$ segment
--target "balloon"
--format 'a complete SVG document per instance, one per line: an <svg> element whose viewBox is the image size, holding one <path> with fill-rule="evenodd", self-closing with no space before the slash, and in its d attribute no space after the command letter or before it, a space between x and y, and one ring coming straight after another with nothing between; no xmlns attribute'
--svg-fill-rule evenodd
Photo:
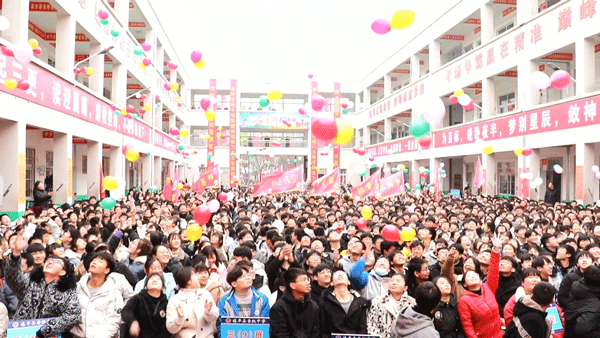
<svg viewBox="0 0 600 338"><path fill-rule="evenodd" d="M343 109L342 112L343 114L347 114L349 111L349 109Z"/></svg>
<svg viewBox="0 0 600 338"><path fill-rule="evenodd" d="M571 77L569 73L563 70L558 70L553 73L552 74L550 78L552 87L556 88L557 89L562 89L566 88L570 85L571 81Z"/></svg>
<svg viewBox="0 0 600 338"><path fill-rule="evenodd" d="M591 167L592 172L594 173L598 173L600 171L600 167L596 165L595 165Z"/></svg>
<svg viewBox="0 0 600 338"><path fill-rule="evenodd" d="M0 16L0 31L3 31L9 28L10 24L9 20L4 16Z"/></svg>
<svg viewBox="0 0 600 338"><path fill-rule="evenodd" d="M151 64L151 60L148 58L144 58L142 62L144 64L142 65L149 66Z"/></svg>
<svg viewBox="0 0 600 338"><path fill-rule="evenodd" d="M450 94L449 100L451 104L457 104L458 102L458 101L457 97L453 94L451 96Z"/></svg>
<svg viewBox="0 0 600 338"><path fill-rule="evenodd" d="M522 154L525 156L529 156L532 155L533 151L532 148L528 147L522 150Z"/></svg>
<svg viewBox="0 0 600 338"><path fill-rule="evenodd" d="M113 37L118 37L120 34L120 32L116 29L112 29L110 33Z"/></svg>
<svg viewBox="0 0 600 338"><path fill-rule="evenodd" d="M137 49L134 49L134 54L137 56L139 56L143 54L143 50L139 48L135 48Z"/></svg>
<svg viewBox="0 0 600 338"><path fill-rule="evenodd" d="M533 188L537 188L538 187L543 183L543 179L540 177L536 178L536 179L532 181L531 185Z"/></svg>
<svg viewBox="0 0 600 338"><path fill-rule="evenodd" d="M355 172L360 176L364 176L362 175L366 174L366 168L363 166L360 165L355 167Z"/></svg>
<svg viewBox="0 0 600 338"><path fill-rule="evenodd" d="M372 215L372 211L373 211L371 207L367 205L366 205L362 207L361 211L361 215L362 215L364 219L368 221L371 217Z"/></svg>
<svg viewBox="0 0 600 338"><path fill-rule="evenodd" d="M26 64L30 62L33 57L33 54L32 49L28 42L24 41L20 41L22 42L19 42L13 46L12 51L16 60L21 64Z"/></svg>
<svg viewBox="0 0 600 338"><path fill-rule="evenodd" d="M358 155L362 156L366 154L366 150L363 148L359 148L357 152Z"/></svg>
<svg viewBox="0 0 600 338"><path fill-rule="evenodd" d="M265 107L266 107L271 103L266 95L261 95L259 101L259 105L264 108Z"/></svg>
<svg viewBox="0 0 600 338"><path fill-rule="evenodd" d="M302 108L299 108L299 114L304 115L308 114L306 113L306 109L304 107L300 107Z"/></svg>
<svg viewBox="0 0 600 338"><path fill-rule="evenodd" d="M179 129L179 136L183 137L187 137L189 135L189 131L185 129L181 129L180 131Z"/></svg>
<svg viewBox="0 0 600 338"><path fill-rule="evenodd" d="M85 73L87 76L91 76L94 72L94 70L90 67L86 67L85 69Z"/></svg>
<svg viewBox="0 0 600 338"><path fill-rule="evenodd" d="M404 227L401 232L400 237L401 240L406 242L410 242L411 241L415 238L416 234L416 232L414 228L408 227Z"/></svg>
<svg viewBox="0 0 600 338"><path fill-rule="evenodd" d="M390 23L388 20L382 19L377 19L371 24L371 28L375 33L380 34L384 34L388 33L391 29Z"/></svg>
<svg viewBox="0 0 600 338"><path fill-rule="evenodd" d="M561 174L565 171L564 170L559 164L555 164L553 167L553 169L557 174Z"/></svg>
<svg viewBox="0 0 600 338"><path fill-rule="evenodd" d="M104 189L111 191L117 189L118 187L118 183L116 179L114 177L110 176L106 176L103 180L103 185Z"/></svg>
<svg viewBox="0 0 600 338"><path fill-rule="evenodd" d="M211 109L207 109L205 113L205 116L208 121L214 121L216 117L216 114Z"/></svg>
<svg viewBox="0 0 600 338"><path fill-rule="evenodd" d="M209 98L203 98L201 101L201 108L206 111L209 108L211 103Z"/></svg>
<svg viewBox="0 0 600 338"><path fill-rule="evenodd" d="M139 158L140 157L139 152L138 152L132 148L131 148L127 150L125 154L126 159L131 162L136 162Z"/></svg>
<svg viewBox="0 0 600 338"><path fill-rule="evenodd" d="M173 91L177 91L179 89L179 85L176 83L171 83L170 85L170 89Z"/></svg>
<svg viewBox="0 0 600 338"><path fill-rule="evenodd" d="M523 148L518 148L514 150L514 152L516 156L520 156L523 155Z"/></svg>
<svg viewBox="0 0 600 338"><path fill-rule="evenodd" d="M492 154L493 152L493 146L487 146L483 148L483 152L488 155Z"/></svg>
<svg viewBox="0 0 600 338"><path fill-rule="evenodd" d="M199 51L193 51L191 54L191 59L193 63L195 63L199 62L202 58L202 53Z"/></svg>
<svg viewBox="0 0 600 338"><path fill-rule="evenodd" d="M215 199L208 201L207 204L208 208L211 213L215 213L219 210L220 206L220 202Z"/></svg>
<svg viewBox="0 0 600 338"><path fill-rule="evenodd" d="M202 237L203 229L200 225L196 224L190 224L186 229L186 236L191 242L195 242L197 241Z"/></svg>
<svg viewBox="0 0 600 338"><path fill-rule="evenodd" d="M101 205L104 210L111 210L116 206L117 202L114 198L110 197L106 197L108 198L104 198L101 202Z"/></svg>
<svg viewBox="0 0 600 338"><path fill-rule="evenodd" d="M432 100L428 100L424 111L423 118L430 123L437 123L442 121L446 113L446 109L444 103L442 99L437 97Z"/></svg>
<svg viewBox="0 0 600 338"><path fill-rule="evenodd" d="M42 53L42 49L38 46L37 48L33 49L32 53L33 53L34 56L37 56L41 54Z"/></svg>
<svg viewBox="0 0 600 338"><path fill-rule="evenodd" d="M415 119L410 128L411 134L414 138L419 138L429 133L430 131L430 126L428 122L421 116Z"/></svg>
<svg viewBox="0 0 600 338"><path fill-rule="evenodd" d="M430 146L431 142L432 141L430 136L428 135L426 135L422 137L418 140L422 148L426 148Z"/></svg>
<svg viewBox="0 0 600 338"><path fill-rule="evenodd" d="M277 90L272 90L268 93L267 97L269 101L275 101L281 99L283 94L282 93L281 91Z"/></svg>
<svg viewBox="0 0 600 338"><path fill-rule="evenodd" d="M415 12L412 10L408 9L404 9L396 12L393 16L390 22L390 25L392 29L403 29L409 27L413 22L415 18Z"/></svg>
<svg viewBox="0 0 600 338"><path fill-rule="evenodd" d="M530 74L530 85L534 88L540 90L544 90L550 87L551 86L551 82L550 77L545 73L540 71L536 71Z"/></svg>
<svg viewBox="0 0 600 338"><path fill-rule="evenodd" d="M38 41L35 39L33 38L28 41L28 42L32 49L36 49L39 45Z"/></svg>
<svg viewBox="0 0 600 338"><path fill-rule="evenodd" d="M312 123L311 130L314 136L318 139L328 142L332 141L337 136L338 130L337 124L333 120L326 118L318 118Z"/></svg>
<svg viewBox="0 0 600 338"><path fill-rule="evenodd" d="M98 13L98 17L103 20L107 19L109 15L105 10L100 10Z"/></svg>
<svg viewBox="0 0 600 338"><path fill-rule="evenodd" d="M336 121L337 128L337 132L336 136L334 140L334 144L339 145L344 145L348 143L353 139L354 133L354 129L351 124L345 122L338 118Z"/></svg>
<svg viewBox="0 0 600 338"><path fill-rule="evenodd" d="M147 111L146 112L151 110L151 106L149 105L145 105L143 109L145 110L143 111Z"/></svg>
<svg viewBox="0 0 600 338"><path fill-rule="evenodd" d="M30 88L30 84L28 80L23 79L19 81L17 85L18 89L23 90L28 90Z"/></svg>
<svg viewBox="0 0 600 338"><path fill-rule="evenodd" d="M318 95L314 95L312 98L311 103L312 109L315 111L322 111L323 108L326 102L324 98L322 96Z"/></svg>
<svg viewBox="0 0 600 338"><path fill-rule="evenodd" d="M356 224L359 230L363 230L366 226L367 225L367 221L365 219L361 218L362 219L357 220L355 224Z"/></svg>
<svg viewBox="0 0 600 338"><path fill-rule="evenodd" d="M179 129L175 127L171 127L169 130L169 133L174 136L180 135L179 134Z"/></svg>
<svg viewBox="0 0 600 338"><path fill-rule="evenodd" d="M458 101L462 106L466 106L471 102L471 98L470 97L468 94L462 94L459 96L457 96Z"/></svg>
<svg viewBox="0 0 600 338"><path fill-rule="evenodd" d="M461 95L465 93L463 89L459 89L455 91L454 91L453 95L457 98L461 96Z"/></svg>
<svg viewBox="0 0 600 338"><path fill-rule="evenodd" d="M226 193L227 199L227 201L232 201L234 199L235 195L233 192L234 191L230 191Z"/></svg>
<svg viewBox="0 0 600 338"><path fill-rule="evenodd" d="M596 178L599 179L600 179L600 172L596 172L595 175Z"/></svg>
<svg viewBox="0 0 600 338"><path fill-rule="evenodd" d="M223 192L222 192L218 194L218 200L222 202L227 201L227 194Z"/></svg>
<svg viewBox="0 0 600 338"><path fill-rule="evenodd" d="M205 65L205 60L203 59L199 61L195 63L194 62L194 66L197 68L203 68Z"/></svg>
<svg viewBox="0 0 600 338"><path fill-rule="evenodd" d="M145 42L141 45L143 50L147 52L150 51L151 47L151 44L146 42Z"/></svg>
<svg viewBox="0 0 600 338"><path fill-rule="evenodd" d="M207 206L203 205L199 205L194 212L194 218L199 225L205 225L210 219L211 215L210 211Z"/></svg>
<svg viewBox="0 0 600 338"><path fill-rule="evenodd" d="M14 53L10 47L6 46L2 46L1 49L2 54L6 56L13 57L14 55Z"/></svg>
<svg viewBox="0 0 600 338"><path fill-rule="evenodd" d="M384 238L385 240L393 242L397 242L400 238L400 232L398 228L394 225L388 224L382 229L381 234Z"/></svg>
<svg viewBox="0 0 600 338"><path fill-rule="evenodd" d="M178 65L170 61L167 62L167 67L172 70L176 70L178 67Z"/></svg>
<svg viewBox="0 0 600 338"><path fill-rule="evenodd" d="M179 151L183 151L185 148L186 147L182 144L179 144L177 147L177 148Z"/></svg>
<svg viewBox="0 0 600 338"><path fill-rule="evenodd" d="M18 86L18 84L16 80L12 78L6 78L5 83L5 87L8 89L16 89Z"/></svg>

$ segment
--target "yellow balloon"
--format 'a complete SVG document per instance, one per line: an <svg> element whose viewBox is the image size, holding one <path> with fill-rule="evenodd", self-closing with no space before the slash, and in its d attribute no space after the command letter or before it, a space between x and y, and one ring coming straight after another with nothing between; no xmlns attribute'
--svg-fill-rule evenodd
<svg viewBox="0 0 600 338"><path fill-rule="evenodd" d="M174 99L179 101L180 99L180 98L177 94L176 96L175 94Z"/></svg>
<svg viewBox="0 0 600 338"><path fill-rule="evenodd" d="M483 150L485 154L489 155L493 153L493 146L485 146Z"/></svg>
<svg viewBox="0 0 600 338"><path fill-rule="evenodd" d="M184 185L182 183L178 183L177 186L178 189L181 190L183 189Z"/></svg>
<svg viewBox="0 0 600 338"><path fill-rule="evenodd" d="M220 126L219 125L218 130L222 130L223 128L224 127Z"/></svg>
<svg viewBox="0 0 600 338"><path fill-rule="evenodd" d="M207 141L208 139L209 141L210 137L209 135L205 135L204 137Z"/></svg>
<svg viewBox="0 0 600 338"><path fill-rule="evenodd" d="M145 111L150 111L151 110L151 106L149 105L145 105L144 108Z"/></svg>
<svg viewBox="0 0 600 338"><path fill-rule="evenodd" d="M338 118L336 121L336 123L338 131L335 140L334 138L334 143L337 145L344 145L352 141L354 134L354 129L352 125L346 122L345 122Z"/></svg>
<svg viewBox="0 0 600 338"><path fill-rule="evenodd" d="M181 129L179 132L179 135L182 137L187 137L189 135L189 131L185 129Z"/></svg>
<svg viewBox="0 0 600 338"><path fill-rule="evenodd" d="M277 90L273 90L268 93L267 98L271 101L273 101L281 99L283 94L282 93L281 91Z"/></svg>
<svg viewBox="0 0 600 338"><path fill-rule="evenodd" d="M146 65L142 62L140 62L140 66L142 69L146 69Z"/></svg>
<svg viewBox="0 0 600 338"><path fill-rule="evenodd" d="M94 72L94 71L91 67L87 67L85 71L86 75L91 76Z"/></svg>
<svg viewBox="0 0 600 338"><path fill-rule="evenodd" d="M221 133L217 133L216 136L217 138L221 138L222 137Z"/></svg>
<svg viewBox="0 0 600 338"><path fill-rule="evenodd" d="M390 22L390 27L393 29L403 29L409 27L413 22L415 18L415 11L408 9L404 9L396 12L393 16Z"/></svg>
<svg viewBox="0 0 600 338"><path fill-rule="evenodd" d="M6 78L5 83L5 87L12 90L17 88L18 84L16 80L12 78Z"/></svg>
<svg viewBox="0 0 600 338"><path fill-rule="evenodd" d="M206 60L202 59L201 60L193 64L197 68L203 68L205 65L205 61Z"/></svg>
<svg viewBox="0 0 600 338"><path fill-rule="evenodd" d="M515 155L517 156L521 156L523 152L523 148L518 148L514 150Z"/></svg>
<svg viewBox="0 0 600 338"><path fill-rule="evenodd" d="M114 177L110 176L106 176L103 180L103 183L104 189L111 191L117 189L118 185L117 181Z"/></svg>
<svg viewBox="0 0 600 338"><path fill-rule="evenodd" d="M201 237L204 229L197 224L193 224L188 226L186 230L186 234L188 239L193 242L198 241Z"/></svg>
<svg viewBox="0 0 600 338"><path fill-rule="evenodd" d="M401 164L400 167L402 171L406 169L406 166L403 164Z"/></svg>
<svg viewBox="0 0 600 338"><path fill-rule="evenodd" d="M132 162L136 162L139 158L140 157L139 152L136 151L136 150L129 148L131 149L127 149L125 156L128 161Z"/></svg>
<svg viewBox="0 0 600 338"><path fill-rule="evenodd" d="M459 89L459 90L454 91L454 95L457 99L460 95L464 94L464 90L463 89Z"/></svg>
<svg viewBox="0 0 600 338"><path fill-rule="evenodd" d="M179 89L179 85L176 83L171 83L170 87L172 91L177 91Z"/></svg>
<svg viewBox="0 0 600 338"><path fill-rule="evenodd" d="M408 242L412 241L415 237L416 236L416 232L414 228L409 227L405 227L401 232L400 237L402 241Z"/></svg>
<svg viewBox="0 0 600 338"><path fill-rule="evenodd" d="M371 218L372 214L372 208L369 206L363 206L361 210L361 215L362 215L364 219L368 221Z"/></svg>
<svg viewBox="0 0 600 338"><path fill-rule="evenodd" d="M205 113L205 116L208 121L214 121L216 117L216 114L211 109L207 109Z"/></svg>
<svg viewBox="0 0 600 338"><path fill-rule="evenodd" d="M37 48L39 45L38 41L37 40L32 38L32 39L29 40L29 43L32 48L33 49Z"/></svg>

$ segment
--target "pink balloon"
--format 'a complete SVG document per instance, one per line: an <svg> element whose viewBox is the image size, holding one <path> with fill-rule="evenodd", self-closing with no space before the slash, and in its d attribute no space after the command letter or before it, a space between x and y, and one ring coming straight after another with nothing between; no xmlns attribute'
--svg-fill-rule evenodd
<svg viewBox="0 0 600 338"><path fill-rule="evenodd" d="M209 98L203 98L201 101L201 107L203 110L207 110L210 106L211 103Z"/></svg>
<svg viewBox="0 0 600 338"><path fill-rule="evenodd" d="M37 47L34 49L33 49L32 53L33 51L33 55L37 56L41 54L42 52L41 48L39 46Z"/></svg>
<svg viewBox="0 0 600 338"><path fill-rule="evenodd" d="M425 109L423 116L428 123L437 123L442 121L445 115L445 107L444 103L442 99L437 97L427 103Z"/></svg>
<svg viewBox="0 0 600 338"><path fill-rule="evenodd" d="M530 74L530 83L533 88L540 90L544 90L550 87L551 85L551 81L549 76L543 72L539 71L536 71Z"/></svg>
<svg viewBox="0 0 600 338"><path fill-rule="evenodd" d="M169 130L170 134L174 136L180 135L179 134L179 129L175 127L171 127Z"/></svg>
<svg viewBox="0 0 600 338"><path fill-rule="evenodd" d="M143 61L142 61L145 66L149 66L151 64L151 60L148 58L144 58Z"/></svg>
<svg viewBox="0 0 600 338"><path fill-rule="evenodd" d="M106 20L108 18L109 14L104 10L100 10L98 13L98 17L102 20Z"/></svg>
<svg viewBox="0 0 600 338"><path fill-rule="evenodd" d="M431 142L432 141L430 136L429 135L425 135L419 139L419 144L420 144L422 148L427 148L430 146Z"/></svg>
<svg viewBox="0 0 600 338"><path fill-rule="evenodd" d="M533 151L532 148L528 147L522 150L522 154L525 156L529 156L532 155Z"/></svg>
<svg viewBox="0 0 600 338"><path fill-rule="evenodd" d="M174 70L178 68L178 65L170 61L167 62L167 67L172 70Z"/></svg>
<svg viewBox="0 0 600 338"><path fill-rule="evenodd" d="M147 96L146 94L142 94L141 97L142 100L144 100L148 97Z"/></svg>
<svg viewBox="0 0 600 338"><path fill-rule="evenodd" d="M127 151L127 150L132 148L132 146L128 145L124 145L122 149L123 156L124 155L125 155Z"/></svg>
<svg viewBox="0 0 600 338"><path fill-rule="evenodd" d="M313 134L318 139L328 142L332 141L336 137L338 130L337 125L334 120L324 118L320 118L315 120L312 124L311 130Z"/></svg>
<svg viewBox="0 0 600 338"><path fill-rule="evenodd" d="M199 225L205 225L210 220L211 214L211 213L208 207L204 205L199 205L194 212L194 218Z"/></svg>
<svg viewBox="0 0 600 338"><path fill-rule="evenodd" d="M355 222L359 230L363 230L366 226L367 225L367 221L363 218L361 218Z"/></svg>
<svg viewBox="0 0 600 338"><path fill-rule="evenodd" d="M169 90L168 91L172 88L171 87L169 83L165 83L164 86L165 90Z"/></svg>
<svg viewBox="0 0 600 338"><path fill-rule="evenodd" d="M144 115L146 111L145 110L144 108L140 108L139 107L138 112L140 115Z"/></svg>
<svg viewBox="0 0 600 338"><path fill-rule="evenodd" d="M191 58L192 62L196 63L199 62L202 58L202 53L199 51L193 51L191 54Z"/></svg>
<svg viewBox="0 0 600 338"><path fill-rule="evenodd" d="M299 114L304 115L308 114L306 113L306 109L304 107L300 107L302 108L299 108Z"/></svg>
<svg viewBox="0 0 600 338"><path fill-rule="evenodd" d="M324 98L323 97L319 95L314 95L311 101L311 103L313 110L318 111L322 111L323 108L326 102Z"/></svg>
<svg viewBox="0 0 600 338"><path fill-rule="evenodd" d="M598 179L600 179L600 171L595 173L595 177Z"/></svg>
<svg viewBox="0 0 600 338"><path fill-rule="evenodd" d="M6 56L13 57L14 55L14 54L10 47L6 46L2 46L1 49L2 54Z"/></svg>
<svg viewBox="0 0 600 338"><path fill-rule="evenodd" d="M218 197L219 201L223 202L228 200L226 199L228 198L226 193L222 192L220 193L219 193Z"/></svg>
<svg viewBox="0 0 600 338"><path fill-rule="evenodd" d="M471 102L467 105L463 107L468 111L474 109L474 102L472 99Z"/></svg>
<svg viewBox="0 0 600 338"><path fill-rule="evenodd" d="M28 90L30 88L30 84L28 80L23 79L18 82L18 89L23 90Z"/></svg>
<svg viewBox="0 0 600 338"><path fill-rule="evenodd" d="M357 154L361 156L362 156L366 154L366 150L363 148L359 148Z"/></svg>
<svg viewBox="0 0 600 338"><path fill-rule="evenodd" d="M453 93L449 98L451 104L456 104L458 103L458 99Z"/></svg>
<svg viewBox="0 0 600 338"><path fill-rule="evenodd" d="M553 73L550 78L551 80L552 87L556 88L557 89L562 89L566 88L570 85L571 81L571 78L569 73L563 70L558 70Z"/></svg>
<svg viewBox="0 0 600 338"><path fill-rule="evenodd" d="M151 49L151 44L144 42L142 45L142 49L147 52Z"/></svg>
<svg viewBox="0 0 600 338"><path fill-rule="evenodd" d="M127 105L126 110L129 113L133 113L135 109L132 105Z"/></svg>
<svg viewBox="0 0 600 338"><path fill-rule="evenodd" d="M388 33L391 29L390 23L388 20L382 19L377 19L372 23L371 28L375 33L380 34L384 34Z"/></svg>
<svg viewBox="0 0 600 338"><path fill-rule="evenodd" d="M220 206L220 205L219 201L212 199L214 200L210 200L207 204L208 208L211 213L215 213L219 210Z"/></svg>
<svg viewBox="0 0 600 338"><path fill-rule="evenodd" d="M311 79L313 78L313 74L308 74L308 78Z"/></svg>

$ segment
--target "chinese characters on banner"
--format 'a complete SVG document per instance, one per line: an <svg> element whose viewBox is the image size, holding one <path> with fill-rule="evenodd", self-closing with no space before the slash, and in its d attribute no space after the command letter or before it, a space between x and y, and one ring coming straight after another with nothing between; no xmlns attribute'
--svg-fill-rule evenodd
<svg viewBox="0 0 600 338"><path fill-rule="evenodd" d="M379 193L379 189L381 174L381 167L377 171L366 180L359 185L352 189L351 192L354 197L354 199L358 200L363 199L373 194Z"/></svg>
<svg viewBox="0 0 600 338"><path fill-rule="evenodd" d="M270 319L265 317L221 317L221 325L220 332L222 338L269 338Z"/></svg>
<svg viewBox="0 0 600 338"><path fill-rule="evenodd" d="M340 173L339 175L339 167L335 167L335 169L330 173L314 181L311 188L310 195L316 195L334 192L337 192L339 189Z"/></svg>
<svg viewBox="0 0 600 338"><path fill-rule="evenodd" d="M414 99L425 94L425 84L422 80L421 83L414 84L406 89L399 91L395 94L384 100L372 106L368 109L369 119L376 116L387 112L401 104L410 102Z"/></svg>
<svg viewBox="0 0 600 338"><path fill-rule="evenodd" d="M18 321L14 321L8 322L7 329L7 338L31 337L35 337L38 330L43 326L49 321L56 318L43 318L41 319L37 319ZM54 336L57 338L61 338L61 334Z"/></svg>
<svg viewBox="0 0 600 338"><path fill-rule="evenodd" d="M318 150L318 146L317 142L318 142L317 138L311 132L310 147L310 183L317 179L317 172ZM318 82L312 80L311 85L311 103L312 101L312 97L318 94ZM314 122L314 118L311 117L311 121Z"/></svg>
<svg viewBox="0 0 600 338"><path fill-rule="evenodd" d="M210 159L215 155L216 133L216 125L215 120L211 121L208 121L208 131L209 137L207 149L207 158L209 158L207 162L207 167L210 168L214 165L213 161ZM211 100L216 99L217 92L216 87L216 79L210 79L209 96ZM216 105L211 105L210 107L213 111L216 109Z"/></svg>
<svg viewBox="0 0 600 338"><path fill-rule="evenodd" d="M407 137L409 138L404 138L388 143L365 148L368 154L374 157L390 155L395 154L405 153L418 151L419 147L418 141L412 137ZM421 149L426 150L430 148L430 145Z"/></svg>
<svg viewBox="0 0 600 338"><path fill-rule="evenodd" d="M340 111L341 105L341 86L339 82L335 82L334 85L334 122L341 117L341 109ZM334 145L333 150L333 166L337 168L340 166L340 145Z"/></svg>
<svg viewBox="0 0 600 338"><path fill-rule="evenodd" d="M219 188L219 165L217 164L203 171L200 175L197 181L193 183L192 190L198 193L202 193L208 188Z"/></svg>
<svg viewBox="0 0 600 338"><path fill-rule="evenodd" d="M235 154L237 145L237 80L233 78L230 82L230 137L229 146L230 154ZM229 158L229 179L230 187L235 187L234 178L236 176L237 166L237 157L231 156Z"/></svg>
<svg viewBox="0 0 600 338"><path fill-rule="evenodd" d="M473 143L478 139L486 141L541 133L600 124L600 117L597 117L597 107L600 103L600 95L555 105L487 121L436 132L434 134L434 144L436 148Z"/></svg>
<svg viewBox="0 0 600 338"><path fill-rule="evenodd" d="M303 167L302 165L287 171L277 174L272 174L269 176L264 178L263 181L256 185L252 193L253 196L259 196L267 194L275 194L285 192L301 190L302 184L302 179Z"/></svg>
<svg viewBox="0 0 600 338"><path fill-rule="evenodd" d="M404 183L404 173L401 171L397 173L380 179L380 183L378 197L381 198L393 197L403 192L405 188Z"/></svg>
<svg viewBox="0 0 600 338"><path fill-rule="evenodd" d="M154 145L169 151L176 152L177 148L178 142L171 137L158 130L155 130L154 135Z"/></svg>

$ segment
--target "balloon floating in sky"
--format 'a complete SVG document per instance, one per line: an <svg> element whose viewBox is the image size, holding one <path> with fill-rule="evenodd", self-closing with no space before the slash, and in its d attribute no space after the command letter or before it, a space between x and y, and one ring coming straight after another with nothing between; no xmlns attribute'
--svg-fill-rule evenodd
<svg viewBox="0 0 600 338"><path fill-rule="evenodd" d="M403 29L408 27L414 22L415 18L415 11L408 9L404 9L396 12L393 16L390 22L390 27L393 29Z"/></svg>
<svg viewBox="0 0 600 338"><path fill-rule="evenodd" d="M371 29L376 33L382 35L388 33L391 29L390 23L388 20L384 19L376 19L371 25Z"/></svg>
<svg viewBox="0 0 600 338"><path fill-rule="evenodd" d="M308 74L308 78L311 79L313 78L313 74Z"/></svg>
<svg viewBox="0 0 600 338"><path fill-rule="evenodd" d="M312 97L311 103L313 110L318 111L322 111L326 101L325 100L323 97L317 94Z"/></svg>
<svg viewBox="0 0 600 338"><path fill-rule="evenodd" d="M193 51L191 54L191 59L193 63L195 63L199 62L202 58L202 53L199 51Z"/></svg>

